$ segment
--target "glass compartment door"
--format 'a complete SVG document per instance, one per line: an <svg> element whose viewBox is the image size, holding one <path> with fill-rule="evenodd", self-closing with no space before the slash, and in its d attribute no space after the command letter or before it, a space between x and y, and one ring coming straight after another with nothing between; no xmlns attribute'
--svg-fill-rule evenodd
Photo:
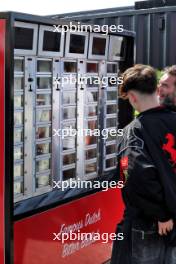
<svg viewBox="0 0 176 264"><path fill-rule="evenodd" d="M117 148L118 126L118 79L117 81L118 75L118 63L107 62L106 65L106 79L107 81L106 86L104 90L104 117L103 126L105 130L106 128L106 136L103 140L103 157L104 155L103 163L103 167L104 171L109 171L116 168L117 164Z"/></svg>
<svg viewBox="0 0 176 264"><path fill-rule="evenodd" d="M60 121L61 135L60 139L61 155L60 164L61 172L60 170L61 176L62 181L68 180L72 178L76 178L76 157L77 137L76 133L77 127L77 70L78 66L77 64L77 60L61 59L61 82L60 105Z"/></svg>
<svg viewBox="0 0 176 264"><path fill-rule="evenodd" d="M52 165L52 130L53 94L53 79L56 74L57 68L54 72L53 59L30 57L24 56L26 57L15 57L14 62L14 198L15 202L52 190L52 173L51 169Z"/></svg>
<svg viewBox="0 0 176 264"><path fill-rule="evenodd" d="M99 165L99 147L100 137L98 133L100 126L99 122L100 102L100 86L99 65L99 61L79 60L78 65L78 71L80 83L78 83L78 103L77 107L78 111L78 131L83 136L78 136L77 153L77 174L80 179L89 179L98 177Z"/></svg>
<svg viewBox="0 0 176 264"><path fill-rule="evenodd" d="M15 201L30 197L33 191L34 168L33 164L34 138L35 131L34 126L34 120L35 118L33 108L34 110L35 92L35 57L15 57L14 60L14 197Z"/></svg>
<svg viewBox="0 0 176 264"><path fill-rule="evenodd" d="M54 63L52 59L42 58L37 58L36 65L37 70L36 71L36 83L35 106L35 140L34 138L35 146L35 151L34 155L35 165L35 192L38 194L46 192L51 190L52 184L52 169L51 171L52 165L52 115L53 107L52 109L53 101L53 80L54 76L53 69L53 63Z"/></svg>

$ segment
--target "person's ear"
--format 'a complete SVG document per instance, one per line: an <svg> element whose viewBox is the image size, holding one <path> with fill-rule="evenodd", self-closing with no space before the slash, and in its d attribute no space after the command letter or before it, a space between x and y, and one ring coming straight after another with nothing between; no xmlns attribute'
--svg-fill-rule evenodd
<svg viewBox="0 0 176 264"><path fill-rule="evenodd" d="M137 97L135 93L136 92L130 91L129 92L128 97L129 95L129 99L132 103L136 103L137 101Z"/></svg>

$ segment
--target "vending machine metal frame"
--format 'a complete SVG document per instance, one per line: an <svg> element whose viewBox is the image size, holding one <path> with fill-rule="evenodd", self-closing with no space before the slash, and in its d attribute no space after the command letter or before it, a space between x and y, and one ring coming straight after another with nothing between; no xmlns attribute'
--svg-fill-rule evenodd
<svg viewBox="0 0 176 264"><path fill-rule="evenodd" d="M15 22L18 26L18 22L30 24L35 31L42 26L50 27L54 24L69 25L69 21L55 20L43 17L25 14L10 12L7 13L0 13L0 32L1 40L0 49L0 72L1 76L0 85L0 95L1 100L0 109L0 118L2 126L0 131L1 139L0 149L1 157L0 161L1 165L1 169L0 210L3 216L1 220L0 242L1 248L0 259L2 263L14 263L14 224L18 221L30 216L31 217L38 213L45 212L52 208L59 207L63 202L62 196L58 196L54 197L51 205L50 200L51 196L46 197L46 202L40 207L35 206L39 201L40 190L32 198L34 202L32 208L29 199L22 200L19 194L19 200L27 209L22 212L16 208L17 214L14 216L14 188L12 175L14 175L14 132L13 128L14 124L14 77L27 78L25 82L28 84L26 97L28 102L27 105L23 101L23 108L19 100L16 101L17 104L15 109L18 113L22 113L25 109L24 122L26 118L31 121L26 123L26 127L24 136L29 139L24 151L27 155L26 159L29 159L29 163L26 161L24 169L30 176L34 174L33 169L29 166L33 160L35 148L34 143L35 131L29 132L31 128L29 124L33 124L33 117L31 110L31 105L36 109L44 108L50 110L50 106L36 105L36 97L27 96L35 89L36 85L33 79L43 76L52 76L56 79L64 74L63 67L63 63L64 59L59 60L53 56L52 60L53 66L51 74L38 72L36 68L36 60L44 59L51 60L42 53L36 58L35 54L26 52L24 63L29 66L22 72L14 73L14 46ZM62 154L58 148L59 140L56 136L52 142L52 146L54 155L51 164L52 172L56 181L62 178L60 171L61 169ZM52 123L55 124L61 123L61 114L60 108L63 90L62 83L58 82L53 90L53 95L54 101L53 106L54 112L59 112L60 115L53 115ZM135 34L132 32L124 31L122 34L130 39L130 43L128 53L130 60L126 64L122 61L118 64L122 71L126 68L132 65L134 61L134 56L130 57L130 53L134 55L134 38ZM81 111L76 110L76 114L78 122L83 122L83 118L79 119L85 109L85 96L86 88L85 84L81 84L78 88L78 91L80 100L76 107L82 107ZM66 197L64 203L84 197L89 194L96 193L98 190L91 190L87 192L80 192L76 191L74 196ZM85 58L81 57L78 64L79 72L83 77L86 73L86 64L90 60ZM84 162L82 159L83 151L80 146L79 150L80 154L76 153L77 158L75 162L75 166L82 167L77 171L82 171ZM25 177L29 179L25 184L26 197L31 197L30 195L33 191L32 177ZM100 70L98 74L91 73L90 76L94 76L98 75L102 77L107 74L105 71L103 62L99 62L100 66ZM98 158L99 173L103 173L104 170L102 164L104 156ZM89 120L97 120L100 124L104 119L105 112L98 117L94 116ZM98 104L100 109L106 100L104 95ZM23 54L20 51L15 54L16 59L21 58ZM15 91L16 95L23 96L23 91ZM79 138L78 145L84 144L83 139ZM102 86L99 92L103 94L105 87ZM74 57L70 56L69 60L75 61ZM131 111L131 119L132 115L131 108L127 105L126 107ZM51 93L48 91L44 91L45 95ZM22 159L16 163L23 164ZM22 128L18 123L15 127ZM91 62L97 62L95 57ZM90 161L93 162L97 161L97 158ZM72 166L65 167L65 169L72 168ZM90 174L87 179L90 179L92 175ZM101 143L100 148L105 147ZM84 151L90 149L88 146ZM36 91L36 95L41 93ZM29 152L30 148L34 152ZM77 177L81 177L78 172ZM50 142L47 138L45 141ZM66 151L67 154L72 152ZM17 181L20 181L20 177Z"/></svg>

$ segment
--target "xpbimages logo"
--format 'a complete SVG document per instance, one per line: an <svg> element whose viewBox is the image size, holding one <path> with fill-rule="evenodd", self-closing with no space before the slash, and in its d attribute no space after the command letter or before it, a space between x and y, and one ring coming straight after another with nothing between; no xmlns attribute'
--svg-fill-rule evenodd
<svg viewBox="0 0 176 264"><path fill-rule="evenodd" d="M110 239L111 241L118 240L123 240L124 238L124 237L123 233L100 233L97 229L97 232L94 232L84 233L79 230L78 229L77 233L71 231L68 233L53 233L53 241L61 241L62 245L63 244L67 241L81 241L90 240L96 242L96 241L100 241L105 244L109 242Z"/></svg>
<svg viewBox="0 0 176 264"><path fill-rule="evenodd" d="M120 242L124 239L124 234L119 232L117 233L104 232L99 229L105 216L101 208L96 208L96 209L88 211L84 214L80 214L78 218L72 222L64 222L59 224L57 231L52 233L52 240L57 243L62 244L62 257L66 257L98 241L104 244L110 242L117 240Z"/></svg>
<svg viewBox="0 0 176 264"><path fill-rule="evenodd" d="M115 188L122 189L124 186L124 182L122 181L111 181L103 180L105 181L92 180L94 181L88 180L82 180L78 178L77 180L70 178L69 180L65 181L53 181L53 189L58 189L63 191L67 189L67 188L74 189L100 189L101 187L102 191L107 191L110 187L111 189Z"/></svg>
<svg viewBox="0 0 176 264"><path fill-rule="evenodd" d="M77 23L69 22L68 24L58 25L53 25L53 32L62 32L62 34L63 34L68 31L73 33L76 32L88 32L103 33L101 34L106 35L109 33L119 33L124 31L123 25L110 25L110 26L106 24L102 25L98 25L94 24L94 25L85 24L78 22Z"/></svg>
<svg viewBox="0 0 176 264"><path fill-rule="evenodd" d="M53 128L53 137L57 136L62 138L63 139L68 137L72 137L79 136L79 137L90 136L98 137L102 136L103 139L107 139L109 137L107 136L116 137L122 137L123 135L123 129L110 128L105 128L101 130L97 128L93 129L86 128L84 129L78 128L76 129L74 128L70 125L69 127L62 129L57 129Z"/></svg>

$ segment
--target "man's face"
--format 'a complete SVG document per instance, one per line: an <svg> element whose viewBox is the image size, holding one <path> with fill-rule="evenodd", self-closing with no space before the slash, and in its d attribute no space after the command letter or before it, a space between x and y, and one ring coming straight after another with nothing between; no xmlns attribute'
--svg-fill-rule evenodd
<svg viewBox="0 0 176 264"><path fill-rule="evenodd" d="M159 96L160 104L168 103L171 104L176 105L176 87L175 85L176 81L176 77L170 75L166 73L161 77L161 78L158 85L158 92Z"/></svg>

